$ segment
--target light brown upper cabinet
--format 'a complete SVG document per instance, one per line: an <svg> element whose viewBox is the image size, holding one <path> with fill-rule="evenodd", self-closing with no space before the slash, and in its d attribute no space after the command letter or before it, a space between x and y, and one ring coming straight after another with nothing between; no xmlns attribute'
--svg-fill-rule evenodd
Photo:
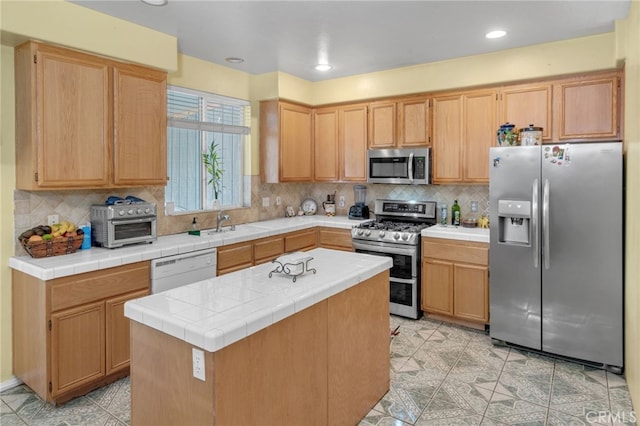
<svg viewBox="0 0 640 426"><path fill-rule="evenodd" d="M314 110L314 167L315 181L324 181L335 182L339 181L352 182L366 182L367 123L367 104L355 104L336 107L319 108Z"/></svg>
<svg viewBox="0 0 640 426"><path fill-rule="evenodd" d="M339 141L339 110L335 107L314 109L314 173L315 181L326 181L333 182L340 180L339 163L340 148Z"/></svg>
<svg viewBox="0 0 640 426"><path fill-rule="evenodd" d="M494 146L496 126L496 107L497 91L492 89L438 95L433 100L433 183L437 184L448 183L487 183L489 175L488 161L489 147Z"/></svg>
<svg viewBox="0 0 640 426"><path fill-rule="evenodd" d="M415 97L406 99L378 101L369 104L369 148L375 149L384 148L425 147L430 146L429 133L429 99L425 97Z"/></svg>
<svg viewBox="0 0 640 426"><path fill-rule="evenodd" d="M559 81L554 83L554 113L556 117L554 125L554 140L602 140L621 139L619 118L620 108L620 73L612 72L578 77Z"/></svg>
<svg viewBox="0 0 640 426"><path fill-rule="evenodd" d="M16 185L18 189L39 190L166 185L166 73L148 68L126 64L72 50L35 42L27 42L15 48L16 132Z"/></svg>
<svg viewBox="0 0 640 426"><path fill-rule="evenodd" d="M540 83L533 83L503 86L500 91L500 97L499 120L500 124L507 123L513 124L519 129L527 127L531 124L537 127L543 127L543 132L542 136L543 140L550 140L552 136L552 82L542 82Z"/></svg>
<svg viewBox="0 0 640 426"><path fill-rule="evenodd" d="M395 101L381 101L369 103L369 148L373 149L388 148L392 148L396 147L396 105Z"/></svg>
<svg viewBox="0 0 640 426"><path fill-rule="evenodd" d="M398 118L398 147L426 147L430 146L429 124L430 114L429 106L431 101L427 98L420 98L403 100L398 102L397 106Z"/></svg>
<svg viewBox="0 0 640 426"><path fill-rule="evenodd" d="M267 183L290 182L311 182L313 178L313 144L312 111L310 107L277 100L269 100L260 102L260 147L261 175L262 181Z"/></svg>

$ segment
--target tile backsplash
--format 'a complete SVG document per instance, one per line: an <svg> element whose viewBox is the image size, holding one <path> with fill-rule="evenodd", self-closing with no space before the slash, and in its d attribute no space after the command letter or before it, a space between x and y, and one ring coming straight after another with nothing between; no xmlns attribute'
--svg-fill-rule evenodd
<svg viewBox="0 0 640 426"><path fill-rule="evenodd" d="M216 213L212 212L165 216L164 211L164 187L148 187L117 190L40 191L36 192L16 190L14 194L14 217L15 223L14 236L16 256L27 254L17 241L17 236L25 230L38 225L47 223L47 215L58 214L61 220L68 220L80 225L89 222L89 207L93 204L103 204L110 195L123 196L132 195L158 205L158 236L184 232L190 228L192 218L196 217L201 230L216 226ZM259 176L250 176L251 207L226 211L231 217L231 225L283 217L287 206L292 206L296 212L304 199L311 198L318 203L318 214L324 214L321 201L327 201L327 194L336 194L336 215L347 215L349 207L354 204L354 184L340 183L293 183L271 184L261 183ZM447 204L449 216L454 199L458 200L463 218L471 216L476 217L483 213L488 213L489 185L396 185L366 184L366 202L372 213L375 199L383 198L405 200L429 200ZM471 213L471 201L478 201L478 213ZM345 197L344 209L337 206L341 195ZM269 207L263 207L263 198L269 198ZM280 197L282 203L276 206L276 197Z"/></svg>

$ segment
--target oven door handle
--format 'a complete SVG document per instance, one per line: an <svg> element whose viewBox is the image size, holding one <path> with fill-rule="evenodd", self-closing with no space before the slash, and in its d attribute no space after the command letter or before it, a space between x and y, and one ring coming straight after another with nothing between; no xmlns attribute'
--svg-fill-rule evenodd
<svg viewBox="0 0 640 426"><path fill-rule="evenodd" d="M352 242L353 248L357 251L358 249L370 252L376 252L384 255L387 254L396 254L414 256L416 255L416 250L414 245L412 248L401 248L369 244Z"/></svg>
<svg viewBox="0 0 640 426"><path fill-rule="evenodd" d="M155 221L156 219L155 217L151 216L147 216L145 217L130 219L112 219L111 222L114 226L121 225L133 224L147 222Z"/></svg>

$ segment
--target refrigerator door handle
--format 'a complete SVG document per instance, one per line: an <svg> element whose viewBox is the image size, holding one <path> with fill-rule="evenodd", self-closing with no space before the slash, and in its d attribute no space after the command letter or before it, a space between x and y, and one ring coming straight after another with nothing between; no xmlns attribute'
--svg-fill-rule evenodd
<svg viewBox="0 0 640 426"><path fill-rule="evenodd" d="M550 221L549 214L550 206L549 199L550 193L549 184L549 180L545 179L544 183L543 196L543 243L544 266L547 271L550 267L550 246L549 235L550 237L549 226Z"/></svg>
<svg viewBox="0 0 640 426"><path fill-rule="evenodd" d="M532 194L531 213L532 220L531 221L532 225L533 241L533 260L534 268L538 269L539 263L539 243L538 220L538 192L539 182L537 178L533 182Z"/></svg>

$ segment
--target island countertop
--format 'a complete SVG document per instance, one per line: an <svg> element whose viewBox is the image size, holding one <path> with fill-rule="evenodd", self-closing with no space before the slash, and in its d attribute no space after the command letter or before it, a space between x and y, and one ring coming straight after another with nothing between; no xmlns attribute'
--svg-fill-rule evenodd
<svg viewBox="0 0 640 426"><path fill-rule="evenodd" d="M314 258L308 262L308 268L314 268L316 272L307 271L294 282L291 277L278 273L268 274L275 269L276 263L267 263L127 302L125 306L125 316L133 320L210 352L215 352L258 331L362 282L390 268L393 262L387 257L317 248L304 253Z"/></svg>

